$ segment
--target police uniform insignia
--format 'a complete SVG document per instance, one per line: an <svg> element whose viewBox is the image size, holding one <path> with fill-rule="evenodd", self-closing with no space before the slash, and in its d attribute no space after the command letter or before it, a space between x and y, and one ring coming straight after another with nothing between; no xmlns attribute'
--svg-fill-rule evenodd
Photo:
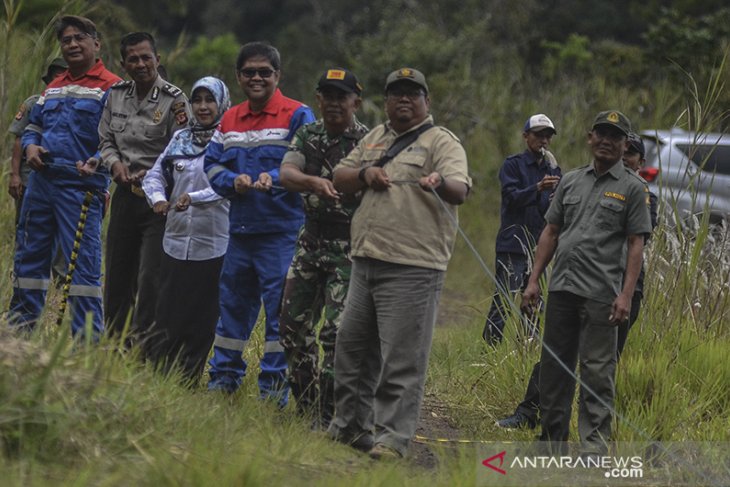
<svg viewBox="0 0 730 487"><path fill-rule="evenodd" d="M159 123L162 117L162 113L159 109L155 111L153 115L153 123L157 124L158 123Z"/></svg>
<svg viewBox="0 0 730 487"><path fill-rule="evenodd" d="M333 69L331 69L327 71L326 75L326 79L339 80L344 80L346 75L345 71L341 70Z"/></svg>
<svg viewBox="0 0 730 487"><path fill-rule="evenodd" d="M402 77L411 78L413 77L413 72L411 69L407 68L404 68L400 69L397 75L398 78L404 78Z"/></svg>
<svg viewBox="0 0 730 487"><path fill-rule="evenodd" d="M173 104L171 109L175 116L176 123L179 125L185 125L188 121L187 113L185 109L186 105L185 101L181 101Z"/></svg>
<svg viewBox="0 0 730 487"><path fill-rule="evenodd" d="M124 88L132 85L132 82L130 81L120 80L112 85L112 88Z"/></svg>
<svg viewBox="0 0 730 487"><path fill-rule="evenodd" d="M607 115L607 120L613 123L615 123L619 122L619 116L616 112L612 112Z"/></svg>
<svg viewBox="0 0 730 487"><path fill-rule="evenodd" d="M150 98L151 101L157 101L159 98L160 91L159 87L155 86L152 91Z"/></svg>
<svg viewBox="0 0 730 487"><path fill-rule="evenodd" d="M25 104L21 104L18 111L15 116L15 120L21 120L23 117L26 111L26 108Z"/></svg>
<svg viewBox="0 0 730 487"><path fill-rule="evenodd" d="M607 197L619 200L620 201L625 202L626 200L626 196L618 193L608 191L604 193L604 196Z"/></svg>
<svg viewBox="0 0 730 487"><path fill-rule="evenodd" d="M175 97L179 96L182 92L182 90L181 89L170 84L165 84L162 89L166 92Z"/></svg>

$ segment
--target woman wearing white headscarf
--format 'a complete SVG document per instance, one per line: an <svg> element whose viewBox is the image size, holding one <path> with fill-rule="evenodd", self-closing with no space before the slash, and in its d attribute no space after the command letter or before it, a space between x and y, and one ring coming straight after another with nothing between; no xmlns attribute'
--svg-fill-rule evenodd
<svg viewBox="0 0 730 487"><path fill-rule="evenodd" d="M223 114L231 106L228 88L220 79L205 76L194 84L191 94L191 103L195 120L190 127L176 132L165 150L145 177L142 186L148 201L155 213L167 215L163 246L164 251L160 268L160 286L155 323L144 344L145 356L166 371L177 365L186 377L194 382L202 373L206 358L213 343L216 323L219 315L218 284L220 272L228 241L228 201L213 191L203 170L205 150Z"/></svg>

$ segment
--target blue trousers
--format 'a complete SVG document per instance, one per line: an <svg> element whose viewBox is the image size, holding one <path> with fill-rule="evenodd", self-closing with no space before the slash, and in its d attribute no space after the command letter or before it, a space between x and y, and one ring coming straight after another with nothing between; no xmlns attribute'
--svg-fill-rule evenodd
<svg viewBox="0 0 730 487"><path fill-rule="evenodd" d="M501 342L504 334L505 319L511 313L510 304L514 299L514 295L523 289L527 282L529 276L528 271L528 261L526 255L514 253L500 253L496 254L495 270L496 286L491 307L488 314L483 332L483 339L493 345ZM530 336L534 333L529 323L524 320L526 336Z"/></svg>
<svg viewBox="0 0 730 487"><path fill-rule="evenodd" d="M231 235L224 261L220 281L220 318L216 327L214 346L214 355L211 362L209 389L221 389L231 392L237 389L246 373L247 364L242 355L257 321L262 300L266 318L264 353L260 362L259 387L262 397L271 397L278 400L280 406L285 406L288 400L288 387L286 377L286 361L283 348L279 342L279 316L282 294L286 276L294 252L297 232L268 234Z"/></svg>
<svg viewBox="0 0 730 487"><path fill-rule="evenodd" d="M70 258L85 193L83 188L56 184L41 173L32 172L21 208L20 220L17 227L13 290L8 316L10 325L30 330L34 327L43 308L50 281L50 272L55 246L59 246L67 263ZM98 193L92 200L88 213L69 293L68 305L72 318L72 333L76 335L84 331L87 314L91 314L94 335L98 336L103 330L101 275L101 224L103 212L103 198Z"/></svg>

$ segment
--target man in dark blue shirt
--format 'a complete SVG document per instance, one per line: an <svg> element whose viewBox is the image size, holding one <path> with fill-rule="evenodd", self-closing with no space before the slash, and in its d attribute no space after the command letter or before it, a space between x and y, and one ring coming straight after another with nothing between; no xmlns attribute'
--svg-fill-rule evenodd
<svg viewBox="0 0 730 487"><path fill-rule="evenodd" d="M545 114L537 114L530 117L525 124L523 134L527 148L524 152L510 156L504 162L499 174L501 189L501 223L496 242L496 262L495 266L496 288L483 333L483 338L490 344L495 345L502 341L505 320L513 294L521 290L529 274L529 261L534 247L544 226L544 216L550 203L550 196L558 183L561 173L554 156L547 149L556 130L551 120ZM526 330L531 334L534 330Z"/></svg>

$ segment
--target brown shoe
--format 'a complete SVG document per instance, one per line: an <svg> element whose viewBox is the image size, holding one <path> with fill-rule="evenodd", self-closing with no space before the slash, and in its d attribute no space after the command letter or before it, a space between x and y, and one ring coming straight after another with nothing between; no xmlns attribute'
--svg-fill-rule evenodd
<svg viewBox="0 0 730 487"><path fill-rule="evenodd" d="M399 451L394 448L383 443L376 443L373 447L368 453L370 457L376 460L398 460L404 457Z"/></svg>

